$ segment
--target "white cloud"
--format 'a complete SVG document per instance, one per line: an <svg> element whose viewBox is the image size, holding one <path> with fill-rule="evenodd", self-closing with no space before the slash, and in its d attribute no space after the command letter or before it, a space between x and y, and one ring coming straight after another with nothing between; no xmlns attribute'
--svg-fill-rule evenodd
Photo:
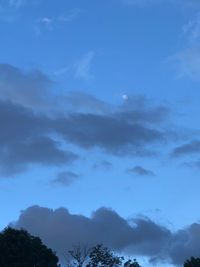
<svg viewBox="0 0 200 267"><path fill-rule="evenodd" d="M53 74L56 76L59 76L64 74L70 70L70 68L68 67L62 67L64 68L60 68L56 70L55 70Z"/></svg>
<svg viewBox="0 0 200 267"><path fill-rule="evenodd" d="M131 5L142 5L151 4L155 4L163 2L163 0L122 0L120 1L124 4ZM167 0L170 1L172 0ZM166 0L165 1L166 3Z"/></svg>
<svg viewBox="0 0 200 267"><path fill-rule="evenodd" d="M24 0L9 0L9 3L10 7L19 8L20 7L24 4Z"/></svg>
<svg viewBox="0 0 200 267"><path fill-rule="evenodd" d="M67 15L58 17L57 20L59 21L68 22L73 20L77 18L79 15L81 11L81 10L77 8L73 8L75 9L70 10Z"/></svg>
<svg viewBox="0 0 200 267"><path fill-rule="evenodd" d="M191 7L195 8L200 6L200 1L198 0L119 0L122 4L126 5L141 6L145 6L159 4L167 4L165 3L171 4L176 6L177 4L180 8L182 6Z"/></svg>
<svg viewBox="0 0 200 267"><path fill-rule="evenodd" d="M73 63L62 67L55 70L53 74L56 76L64 75L67 73L68 73L74 77L76 79L90 80L90 79L94 78L93 74L91 72L91 66L95 56L95 52L93 51L89 51L84 55Z"/></svg>
<svg viewBox="0 0 200 267"><path fill-rule="evenodd" d="M74 64L74 72L75 70L74 76L75 78L80 79L88 80L94 77L93 76L91 73L91 65L95 55L94 51L90 51L81 58Z"/></svg>
<svg viewBox="0 0 200 267"><path fill-rule="evenodd" d="M187 38L190 45L194 45L198 43L200 40L200 13L198 13L195 19L191 20L186 24L183 27L183 35Z"/></svg>
<svg viewBox="0 0 200 267"><path fill-rule="evenodd" d="M12 22L16 20L17 14L18 14L21 7L25 4L26 0L0 0L0 20L1 20L5 22Z"/></svg>
<svg viewBox="0 0 200 267"><path fill-rule="evenodd" d="M17 9L21 7L26 3L32 1L30 0L26 1L28 0L0 0L0 7L4 9Z"/></svg>
<svg viewBox="0 0 200 267"><path fill-rule="evenodd" d="M171 62L173 65L177 74L177 78L182 78L187 77L193 80L200 80L200 46L196 46L198 47L190 47L183 50L174 55L175 56L170 57L169 62Z"/></svg>
<svg viewBox="0 0 200 267"><path fill-rule="evenodd" d="M196 18L190 21L186 24L184 25L182 30L183 36L183 41L185 44L185 46L173 56L169 57L167 61L171 63L175 69L177 73L177 78L180 78L187 77L193 80L200 80L200 14L197 14Z"/></svg>
<svg viewBox="0 0 200 267"><path fill-rule="evenodd" d="M44 30L52 30L57 26L61 24L67 23L72 21L76 19L80 13L81 11L80 9L76 8L69 11L64 15L57 16L51 17L47 17L47 16L37 19L35 27L34 26L36 34L42 34L40 33Z"/></svg>

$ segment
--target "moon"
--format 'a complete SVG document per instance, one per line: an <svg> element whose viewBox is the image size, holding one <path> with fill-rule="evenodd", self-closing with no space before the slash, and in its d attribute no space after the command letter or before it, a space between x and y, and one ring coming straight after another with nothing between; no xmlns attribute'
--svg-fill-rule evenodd
<svg viewBox="0 0 200 267"><path fill-rule="evenodd" d="M122 97L123 100L127 101L128 99L128 95L127 94L123 94Z"/></svg>

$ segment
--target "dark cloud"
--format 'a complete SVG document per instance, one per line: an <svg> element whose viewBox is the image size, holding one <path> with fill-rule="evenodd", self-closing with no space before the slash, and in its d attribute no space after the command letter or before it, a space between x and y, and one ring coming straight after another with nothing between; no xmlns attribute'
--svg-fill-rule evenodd
<svg viewBox="0 0 200 267"><path fill-rule="evenodd" d="M102 160L102 161L95 163L93 166L94 169L101 169L105 170L106 169L107 170L111 168L112 168L113 164L112 166L112 163L106 160Z"/></svg>
<svg viewBox="0 0 200 267"><path fill-rule="evenodd" d="M10 176L26 170L27 167L33 164L48 165L52 165L56 166L68 163L77 158L77 155L61 148L61 144L54 139L48 136L54 132L52 125L53 124L51 119L41 115L37 115L28 109L8 102L0 102L0 122L2 126L0 133L0 143L1 147L0 156L0 175L6 176Z"/></svg>
<svg viewBox="0 0 200 267"><path fill-rule="evenodd" d="M168 247L169 251L169 254L173 263L180 264L185 260L190 258L191 256L198 257L199 257L200 245L200 241L199 243L200 237L200 225L199 223L195 223L193 224L192 224L186 228L175 233L172 238Z"/></svg>
<svg viewBox="0 0 200 267"><path fill-rule="evenodd" d="M95 212L93 214L91 218L79 215L73 215L63 208L54 211L46 208L35 206L27 209L28 210L23 211L19 219L15 224L15 227L20 228L24 228L34 235L39 235L47 245L57 251L60 255L74 244L81 242L89 245L93 245L97 243L102 243L116 250L121 251L127 249L133 253L138 254L144 254L151 256L159 253L160 249L163 245L170 238L171 234L169 230L154 223L148 219L137 219L132 222L132 227L130 223L121 217L114 211L104 208L99 209Z"/></svg>
<svg viewBox="0 0 200 267"><path fill-rule="evenodd" d="M128 169L127 168L127 172L132 174L136 174L140 176L155 176L155 173L153 171L149 170L148 170L140 166L135 166L135 167Z"/></svg>
<svg viewBox="0 0 200 267"><path fill-rule="evenodd" d="M70 111L71 112L75 110L79 112L92 112L103 113L111 111L111 106L95 97L84 92L68 92L64 95L55 94L52 88L54 83L43 73L37 69L30 71L23 71L18 68L8 64L0 64L0 99L4 101L9 101L15 104L21 105L25 107L32 108L35 112L40 111L52 114L54 112L58 113L63 114Z"/></svg>
<svg viewBox="0 0 200 267"><path fill-rule="evenodd" d="M77 159L77 155L71 152L64 150L60 149L59 143L52 139L47 137L38 137L28 141L15 143L10 146L5 147L0 154L0 174L6 176L10 176L26 170L29 166L35 164L43 166L58 166L66 164L71 162L76 159Z"/></svg>
<svg viewBox="0 0 200 267"><path fill-rule="evenodd" d="M45 106L49 105L50 100L49 96L52 83L48 77L44 74L38 70L34 70L30 72L24 72L17 68L7 64L0 64L0 99L4 101L11 101L12 103L19 104L26 107L31 107L36 111L39 109L44 109Z"/></svg>
<svg viewBox="0 0 200 267"><path fill-rule="evenodd" d="M2 126L0 134L0 142L2 149L0 153L1 161L0 165L3 165L4 173L8 166L8 162L14 166L10 165L10 173L18 172L26 167L27 164L36 163L47 164L47 162L57 164L62 163L76 157L70 152L64 151L59 147L59 143L54 140L55 136L59 139L64 139L66 143L71 143L76 145L85 149L92 148L99 148L109 153L117 155L144 155L147 149L151 149L152 145L159 144L167 139L167 135L163 130L143 125L138 123L125 121L124 119L109 115L74 113L64 117L63 115L55 118L51 118L41 113L36 113L31 109L9 102L0 101L0 122ZM45 154L47 158L45 160Z"/></svg>
<svg viewBox="0 0 200 267"><path fill-rule="evenodd" d="M184 144L175 148L172 153L171 155L174 157L178 157L186 155L197 154L199 154L200 152L200 141L196 140L194 141L192 141L189 143Z"/></svg>
<svg viewBox="0 0 200 267"><path fill-rule="evenodd" d="M62 134L65 139L84 148L93 148L98 147L110 153L117 154L139 154L143 152L145 146L165 141L166 139L166 133L159 129L151 128L134 122L129 123L119 118L113 117L109 115L85 114L72 114L66 119L58 121L56 127L60 134Z"/></svg>
<svg viewBox="0 0 200 267"><path fill-rule="evenodd" d="M57 174L57 177L53 180L52 181L53 184L57 184L59 185L68 187L69 186L73 183L79 179L79 175L78 175L74 173L69 171L64 171L66 172L61 172Z"/></svg>
<svg viewBox="0 0 200 267"><path fill-rule="evenodd" d="M154 106L143 96L130 96L119 106L109 104L85 93L78 92L55 96L51 88L52 83L46 75L37 70L26 72L10 65L0 64L0 122L2 126L0 134L0 144L2 148L0 154L1 161L0 166L1 173L8 173L13 174L22 171L32 164L38 164L45 165L49 164L56 165L63 164L70 161L76 157L72 152L65 151L66 147L69 143L84 149L93 149L97 148L105 152L119 156L128 155L142 156L153 155L158 146L168 140L170 135L163 125L167 121L169 110L164 105L158 106ZM8 162L10 162L10 169L8 172Z"/></svg>
<svg viewBox="0 0 200 267"><path fill-rule="evenodd" d="M109 153L121 155L128 154L142 155L153 154L152 149L152 145L160 144L168 140L170 134L161 124L165 124L168 119L170 111L169 108L163 105L155 106L143 96L130 96L122 105L116 106L106 104L106 103L86 94L79 93L73 94L67 99L75 106L81 107L81 112L71 112L65 120L57 121L57 129L67 140L84 148L92 148L97 147L102 149ZM91 112L83 112L85 107L89 108ZM62 126L67 125L67 128Z"/></svg>
<svg viewBox="0 0 200 267"><path fill-rule="evenodd" d="M127 100L125 100L119 109L119 112L116 112L116 117L120 117L128 122L133 122L149 124L161 124L166 122L170 115L170 108L163 104L158 106L152 106L152 103L144 96L140 95L138 96L128 96Z"/></svg>
<svg viewBox="0 0 200 267"><path fill-rule="evenodd" d="M71 110L75 110L79 112L91 113L99 113L99 114L111 112L111 111L113 107L110 105L101 100L100 100L95 97L84 92L81 92L77 91L75 92L71 92L69 93L64 97L69 108L71 107Z"/></svg>
<svg viewBox="0 0 200 267"><path fill-rule="evenodd" d="M13 226L17 228L25 228L32 234L40 236L45 243L52 248L57 251L59 255L63 255L63 253L73 245L79 243L91 245L98 243L102 243L117 251L127 253L133 256L141 255L149 257L150 261L155 262L160 262L164 259L168 262L177 265L182 265L184 261L192 256L199 257L200 245L200 224L196 223L189 226L176 232L172 232L165 227L156 223L145 217L135 218L130 220L126 220L120 216L115 211L105 208L101 208L94 212L90 218L80 215L74 215L64 208L53 210L37 206L33 206L22 212L18 220Z"/></svg>

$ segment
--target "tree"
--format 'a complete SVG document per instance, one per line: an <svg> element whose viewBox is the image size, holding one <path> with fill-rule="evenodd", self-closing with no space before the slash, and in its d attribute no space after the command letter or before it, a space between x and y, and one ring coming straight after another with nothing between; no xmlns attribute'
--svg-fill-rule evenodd
<svg viewBox="0 0 200 267"><path fill-rule="evenodd" d="M82 246L79 244L75 246L74 245L73 249L68 251L70 258L71 259L67 260L68 264L68 267L81 267L87 264L86 263L86 262L89 256L90 252L91 249L86 246Z"/></svg>
<svg viewBox="0 0 200 267"><path fill-rule="evenodd" d="M200 258L197 258L191 257L191 259L186 261L184 264L184 267L200 267Z"/></svg>
<svg viewBox="0 0 200 267"><path fill-rule="evenodd" d="M112 251L105 247L101 244L99 244L95 246L90 248L85 247L81 247L80 245L74 247L72 250L68 251L69 257L70 255L70 260L68 260L67 266L70 267L123 267L141 267L135 259L133 261L131 260L130 259L124 262L124 257L120 257L115 255Z"/></svg>
<svg viewBox="0 0 200 267"><path fill-rule="evenodd" d="M13 229L9 227L4 230L4 231L0 233L0 266L3 267L59 267L58 262L59 261L57 257L52 250L46 247L38 237L31 236L27 231L23 230L19 230Z"/></svg>
<svg viewBox="0 0 200 267"><path fill-rule="evenodd" d="M89 256L89 262L87 265L87 267L111 267L120 266L122 263L123 257L119 257L114 255L109 249L100 244L99 244L94 247L93 247Z"/></svg>
<svg viewBox="0 0 200 267"><path fill-rule="evenodd" d="M124 267L141 267L135 258L133 261L129 259L129 260L124 263Z"/></svg>

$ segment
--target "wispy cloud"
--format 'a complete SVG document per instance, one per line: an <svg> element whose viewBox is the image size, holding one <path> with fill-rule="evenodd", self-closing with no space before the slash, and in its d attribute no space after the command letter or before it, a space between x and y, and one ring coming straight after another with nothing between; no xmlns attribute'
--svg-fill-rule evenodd
<svg viewBox="0 0 200 267"><path fill-rule="evenodd" d="M155 173L152 171L144 168L140 166L135 166L135 167L128 169L127 172L131 174L135 174L141 176L155 176Z"/></svg>
<svg viewBox="0 0 200 267"><path fill-rule="evenodd" d="M113 167L112 163L106 160L103 160L99 162L96 162L93 166L94 169L101 169L105 171L106 170L108 170L112 168Z"/></svg>
<svg viewBox="0 0 200 267"><path fill-rule="evenodd" d="M128 5L138 5L142 6L152 4L156 4L165 2L162 0L120 0L123 4ZM167 0L169 1L171 0ZM166 2L166 0L165 1Z"/></svg>
<svg viewBox="0 0 200 267"><path fill-rule="evenodd" d="M175 70L177 78L182 78L186 77L191 79L194 80L200 80L200 15L198 12L195 19L190 21L186 24L183 27L182 31L182 35L183 41L185 44L182 49L167 59L167 62L171 64Z"/></svg>
<svg viewBox="0 0 200 267"><path fill-rule="evenodd" d="M11 22L15 21L16 18L18 14L21 7L24 6L24 5L26 1L24 0L0 0L0 20L1 20L5 22Z"/></svg>
<svg viewBox="0 0 200 267"><path fill-rule="evenodd" d="M95 52L93 51L89 51L89 52L79 59L74 65L74 77L77 79L81 79L88 80L94 77L91 73L91 65L95 55Z"/></svg>
<svg viewBox="0 0 200 267"><path fill-rule="evenodd" d="M58 173L57 177L50 183L55 184L67 187L69 186L79 179L79 175L77 175L77 174L70 171L64 171L66 172L62 172Z"/></svg>
<svg viewBox="0 0 200 267"><path fill-rule="evenodd" d="M93 51L89 51L84 55L73 63L66 66L66 65L62 67L55 70L53 74L56 76L65 75L63 74L69 73L76 79L89 80L94 78L94 77L91 71L91 67L93 60L95 56L95 52ZM45 21L46 27L51 28L51 22L47 21L46 23Z"/></svg>
<svg viewBox="0 0 200 267"><path fill-rule="evenodd" d="M145 7L150 5L163 4L169 4L181 6L194 7L198 7L199 5L199 1L197 0L119 0L122 4L130 6L130 5L134 6L138 6Z"/></svg>
<svg viewBox="0 0 200 267"><path fill-rule="evenodd" d="M186 156L189 155L191 157L192 154L200 154L200 141L198 140L194 140L188 143L186 143L176 147L173 151L171 155L174 157Z"/></svg>
<svg viewBox="0 0 200 267"><path fill-rule="evenodd" d="M20 7L24 4L25 0L10 0L8 1L10 6L15 8L19 8Z"/></svg>
<svg viewBox="0 0 200 267"><path fill-rule="evenodd" d="M0 0L0 7L3 8L19 8L23 6L27 1L28 0Z"/></svg>
<svg viewBox="0 0 200 267"><path fill-rule="evenodd" d="M42 34L40 33L44 30L52 30L56 27L61 24L64 24L72 21L76 19L79 15L81 11L80 9L76 8L69 11L64 15L55 16L53 17L45 16L41 18L37 19L35 27L34 26L36 34Z"/></svg>

